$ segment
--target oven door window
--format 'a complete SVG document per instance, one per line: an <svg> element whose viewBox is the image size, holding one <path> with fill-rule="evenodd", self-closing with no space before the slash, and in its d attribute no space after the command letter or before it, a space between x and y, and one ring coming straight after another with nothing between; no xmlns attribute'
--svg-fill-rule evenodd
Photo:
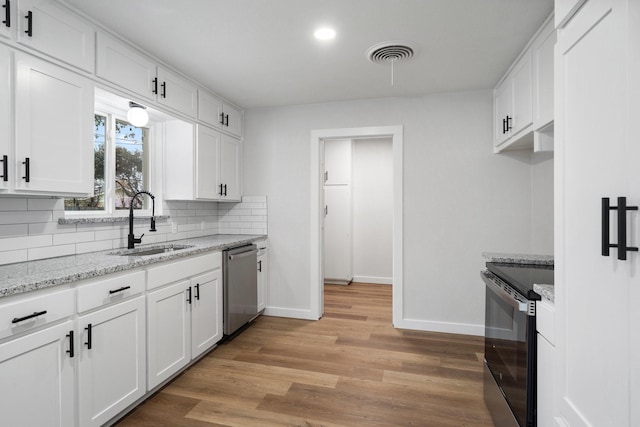
<svg viewBox="0 0 640 427"><path fill-rule="evenodd" d="M486 291L485 336L485 357L487 364L497 383L502 390L514 414L521 425L526 425L527 361L527 328L529 319L526 313L522 312L505 302L488 287Z"/></svg>

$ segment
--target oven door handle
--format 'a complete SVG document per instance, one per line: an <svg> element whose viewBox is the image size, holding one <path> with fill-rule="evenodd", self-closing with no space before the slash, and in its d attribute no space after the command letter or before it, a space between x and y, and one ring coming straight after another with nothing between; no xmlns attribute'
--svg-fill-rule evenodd
<svg viewBox="0 0 640 427"><path fill-rule="evenodd" d="M501 287L483 270L481 273L482 278L486 285L489 290L499 297L505 302L517 310L523 312L528 312L528 304L520 301L516 299Z"/></svg>

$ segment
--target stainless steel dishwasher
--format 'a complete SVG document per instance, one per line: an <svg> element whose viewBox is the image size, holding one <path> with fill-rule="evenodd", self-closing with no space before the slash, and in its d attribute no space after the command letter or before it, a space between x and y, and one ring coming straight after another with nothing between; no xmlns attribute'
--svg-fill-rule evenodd
<svg viewBox="0 0 640 427"><path fill-rule="evenodd" d="M258 314L257 287L257 246L253 244L223 250L223 289L224 301L223 312L224 316L223 331L225 335L231 335L244 325L254 319Z"/></svg>

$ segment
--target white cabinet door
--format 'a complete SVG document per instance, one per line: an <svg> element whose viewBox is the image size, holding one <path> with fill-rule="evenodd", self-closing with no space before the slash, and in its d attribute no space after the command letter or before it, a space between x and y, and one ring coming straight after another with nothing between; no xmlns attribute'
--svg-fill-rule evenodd
<svg viewBox="0 0 640 427"><path fill-rule="evenodd" d="M511 80L507 79L500 84L494 91L494 145L497 146L501 144L509 138L510 134L507 128L507 123L508 117L512 117L512 89Z"/></svg>
<svg viewBox="0 0 640 427"><path fill-rule="evenodd" d="M116 84L144 97L155 100L159 84L156 78L156 64L148 58L124 43L100 31L97 35L96 70L96 75L112 83Z"/></svg>
<svg viewBox="0 0 640 427"><path fill-rule="evenodd" d="M242 137L242 112L237 108L227 103L223 103L221 113L224 115L218 117L223 117L223 121L221 124L221 128L224 129L238 137Z"/></svg>
<svg viewBox="0 0 640 427"><path fill-rule="evenodd" d="M11 149L12 133L11 123L12 123L11 96L2 96L0 99L0 192L9 189L9 177L10 171L9 164L13 156L13 150ZM0 92L7 94L11 93L11 51L3 45L0 45Z"/></svg>
<svg viewBox="0 0 640 427"><path fill-rule="evenodd" d="M75 385L74 360L68 352L71 345L69 334L73 329L73 321L68 321L61 324L44 329L7 342L0 345L0 375L3 393L0 402L1 425L10 426L47 426L66 427L75 425Z"/></svg>
<svg viewBox="0 0 640 427"><path fill-rule="evenodd" d="M22 53L15 52L16 70L16 156L9 172L15 177L15 188L21 192L56 193L72 195L87 195L93 193L93 175L94 169L92 141L94 98L93 85L88 79L49 63Z"/></svg>
<svg viewBox="0 0 640 427"><path fill-rule="evenodd" d="M221 195L219 180L220 167L219 166L219 161L221 138L221 134L213 129L198 125L197 128L196 151L195 162L196 162L195 175L196 173L195 182L196 187L195 196L197 199L210 200L218 200Z"/></svg>
<svg viewBox="0 0 640 427"><path fill-rule="evenodd" d="M80 317L78 323L80 329L78 378L79 422L81 426L101 426L145 394L146 390L145 317L145 299L143 295Z"/></svg>
<svg viewBox="0 0 640 427"><path fill-rule="evenodd" d="M326 207L325 212L325 277L327 281L351 282L352 278L352 222L351 191L350 186L324 186L325 203Z"/></svg>
<svg viewBox="0 0 640 427"><path fill-rule="evenodd" d="M554 370L555 361L554 359L555 349L551 343L545 339L542 334L537 334L537 405L536 409L537 413L537 426L555 426L554 417L555 413L554 404L555 406L554 396L554 383L555 379Z"/></svg>
<svg viewBox="0 0 640 427"><path fill-rule="evenodd" d="M532 124L532 74L531 53L528 49L518 62L511 72L512 86L513 108L512 115L513 119L509 127L510 135L515 137L526 128Z"/></svg>
<svg viewBox="0 0 640 427"><path fill-rule="evenodd" d="M222 290L222 270L218 269L196 277L191 280L192 297L191 302L192 315L191 326L191 359L195 358L209 349L221 339L223 335Z"/></svg>
<svg viewBox="0 0 640 427"><path fill-rule="evenodd" d="M639 341L637 324L630 330L632 311L637 311L639 281L636 253L629 253L627 261L618 261L615 247L607 258L601 255L601 197L611 197L614 206L618 196L629 196L628 205L640 204L640 172L635 164L638 154L638 143L634 125L637 120L639 87L629 76L639 71L640 53L638 46L638 2L622 0L594 0L586 3L559 33L556 49L556 122L555 186L556 312L557 387L559 391L558 414L570 426L623 426L638 425L639 419L630 420L630 411L637 407L638 395L629 395L640 361L630 357L630 343ZM626 213L632 223L629 246L639 246L637 211ZM616 213L612 212L612 230L616 223ZM626 13L629 6L636 7L635 13ZM613 230L611 238L616 241L617 234Z"/></svg>
<svg viewBox="0 0 640 427"><path fill-rule="evenodd" d="M2 6L0 9L0 37L7 38L11 38L13 30L16 27L15 20L16 15L15 10L15 0L2 0Z"/></svg>
<svg viewBox="0 0 640 427"><path fill-rule="evenodd" d="M553 20L550 20L536 39L532 46L533 80L533 86L534 90L533 99L533 126L534 130L539 130L554 121L554 51L556 40L556 34L553 24Z"/></svg>
<svg viewBox="0 0 640 427"><path fill-rule="evenodd" d="M264 252L258 254L257 260L258 264L257 269L258 278L257 282L258 288L258 311L260 312L266 308L266 303L268 280L268 254L265 250Z"/></svg>
<svg viewBox="0 0 640 427"><path fill-rule="evenodd" d="M563 26L573 15L586 0L554 0L555 27L557 28Z"/></svg>
<svg viewBox="0 0 640 427"><path fill-rule="evenodd" d="M157 68L158 89L157 98L159 103L192 117L196 117L198 105L198 95L197 88L194 84L174 73L159 66Z"/></svg>
<svg viewBox="0 0 640 427"><path fill-rule="evenodd" d="M190 286L190 282L185 280L152 292L147 295L148 315L148 385L149 391L169 378L187 364L191 360L190 349L190 314L187 290Z"/></svg>
<svg viewBox="0 0 640 427"><path fill-rule="evenodd" d="M223 195L220 200L235 201L240 201L241 197L240 182L240 161L241 157L240 150L240 141L222 133L220 148L220 182L223 186Z"/></svg>
<svg viewBox="0 0 640 427"><path fill-rule="evenodd" d="M52 57L92 73L94 69L95 59L95 33L93 28L90 24L79 17L65 10L54 2L47 0L19 0L17 41Z"/></svg>
<svg viewBox="0 0 640 427"><path fill-rule="evenodd" d="M352 143L350 139L345 140L330 140L325 142L325 166L324 185L350 185L352 177Z"/></svg>
<svg viewBox="0 0 640 427"><path fill-rule="evenodd" d="M212 126L221 127L222 119L221 112L222 114L222 101L210 93L199 89L198 92L198 119Z"/></svg>

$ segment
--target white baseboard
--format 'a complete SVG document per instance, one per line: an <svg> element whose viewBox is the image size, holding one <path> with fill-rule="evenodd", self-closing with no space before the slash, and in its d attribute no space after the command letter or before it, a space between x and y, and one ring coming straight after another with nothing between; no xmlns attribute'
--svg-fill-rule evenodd
<svg viewBox="0 0 640 427"><path fill-rule="evenodd" d="M392 283L392 278L390 277L385 277L365 276L354 276L352 281L354 282L365 283L380 284L391 285Z"/></svg>
<svg viewBox="0 0 640 427"><path fill-rule="evenodd" d="M459 334L480 336L484 336L485 330L484 325L483 325L430 321L413 319L402 319L398 322L394 322L394 328L417 330L432 332L438 332Z"/></svg>
<svg viewBox="0 0 640 427"><path fill-rule="evenodd" d="M266 307L263 313L264 315L269 316L281 317L301 319L308 320L318 320L318 318L312 315L310 310L295 309L276 307Z"/></svg>

